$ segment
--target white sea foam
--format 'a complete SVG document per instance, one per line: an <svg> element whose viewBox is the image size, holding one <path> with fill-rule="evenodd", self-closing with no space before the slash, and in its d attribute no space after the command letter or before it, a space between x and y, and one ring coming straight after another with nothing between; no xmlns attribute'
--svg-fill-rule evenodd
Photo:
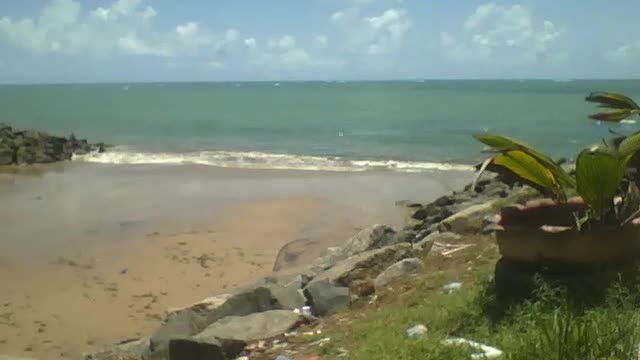
<svg viewBox="0 0 640 360"><path fill-rule="evenodd" d="M622 122L620 123L627 124L636 124L637 122L636 120L632 119L625 119L620 121Z"/></svg>
<svg viewBox="0 0 640 360"><path fill-rule="evenodd" d="M108 164L194 164L228 168L257 169L305 170L316 171L349 171L388 170L403 172L421 172L437 170L446 171L470 171L474 168L468 165L432 162L422 162L387 160L353 160L337 157L326 157L255 152L207 151L180 153L139 152L117 147L103 153L94 153L74 157L74 161Z"/></svg>

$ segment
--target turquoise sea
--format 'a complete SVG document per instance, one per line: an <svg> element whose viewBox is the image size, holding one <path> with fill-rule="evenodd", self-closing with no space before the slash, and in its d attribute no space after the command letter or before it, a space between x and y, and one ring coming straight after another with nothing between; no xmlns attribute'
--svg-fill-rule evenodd
<svg viewBox="0 0 640 360"><path fill-rule="evenodd" d="M276 168L318 170L345 170L392 169L402 171L419 171L433 169L464 168L482 158L481 147L470 137L474 132L490 131L521 138L557 157L570 157L580 149L607 135L610 128L623 133L639 129L639 125L628 123L612 127L589 120L586 116L596 108L583 99L592 91L620 91L640 100L640 81L589 80L571 81L526 80L522 81L479 81L297 82L177 83L46 85L0 85L0 121L21 128L38 128L62 135L74 132L77 136L118 145L111 153L90 155L81 160L104 163L193 163L225 167Z"/></svg>

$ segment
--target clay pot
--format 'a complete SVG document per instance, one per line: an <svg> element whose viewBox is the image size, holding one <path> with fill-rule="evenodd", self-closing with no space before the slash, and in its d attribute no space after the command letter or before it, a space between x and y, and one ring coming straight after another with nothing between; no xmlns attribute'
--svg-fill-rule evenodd
<svg viewBox="0 0 640 360"><path fill-rule="evenodd" d="M503 208L498 216L496 237L501 255L505 260L520 263L552 264L556 263L570 265L588 265L618 263L640 257L640 219L635 219L624 226L610 225L595 226L583 232L577 230L573 213L586 211L586 206L581 198L574 198L565 203L556 203L549 199L535 200L523 205L516 205Z"/></svg>

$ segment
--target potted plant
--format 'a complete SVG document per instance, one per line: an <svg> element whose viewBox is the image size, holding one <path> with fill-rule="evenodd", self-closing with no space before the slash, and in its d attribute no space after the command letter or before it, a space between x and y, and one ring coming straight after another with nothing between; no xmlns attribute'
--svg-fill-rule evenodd
<svg viewBox="0 0 640 360"><path fill-rule="evenodd" d="M508 265L512 268L527 269L527 274L544 269L580 269L623 264L640 257L640 191L636 182L625 177L626 171L635 155L640 149L640 131L629 136L606 141L583 150L576 156L575 171L570 172L555 162L550 157L520 141L495 134L475 134L475 138L489 147L492 156L481 164L479 177L486 171L491 171L533 187L542 194L544 198L524 204L517 204L503 208L498 216L496 237L502 258L496 268L496 282L499 277L499 268ZM590 117L599 121L617 122L640 113L640 107L632 100L624 95L600 92L591 94L585 100L598 103L609 111L594 114Z"/></svg>

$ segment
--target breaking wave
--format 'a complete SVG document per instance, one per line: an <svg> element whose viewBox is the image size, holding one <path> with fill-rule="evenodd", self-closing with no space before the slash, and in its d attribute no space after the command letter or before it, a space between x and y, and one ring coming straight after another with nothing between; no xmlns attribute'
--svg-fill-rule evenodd
<svg viewBox="0 0 640 360"><path fill-rule="evenodd" d="M469 171L474 170L471 166L460 164L387 160L355 160L338 157L329 157L253 152L219 151L204 151L180 153L154 152L137 152L117 147L103 153L93 153L74 157L75 161L106 164L189 164L206 165L225 168L258 169L302 170L315 171L353 171L386 170L405 172L420 172L437 170L446 171Z"/></svg>

